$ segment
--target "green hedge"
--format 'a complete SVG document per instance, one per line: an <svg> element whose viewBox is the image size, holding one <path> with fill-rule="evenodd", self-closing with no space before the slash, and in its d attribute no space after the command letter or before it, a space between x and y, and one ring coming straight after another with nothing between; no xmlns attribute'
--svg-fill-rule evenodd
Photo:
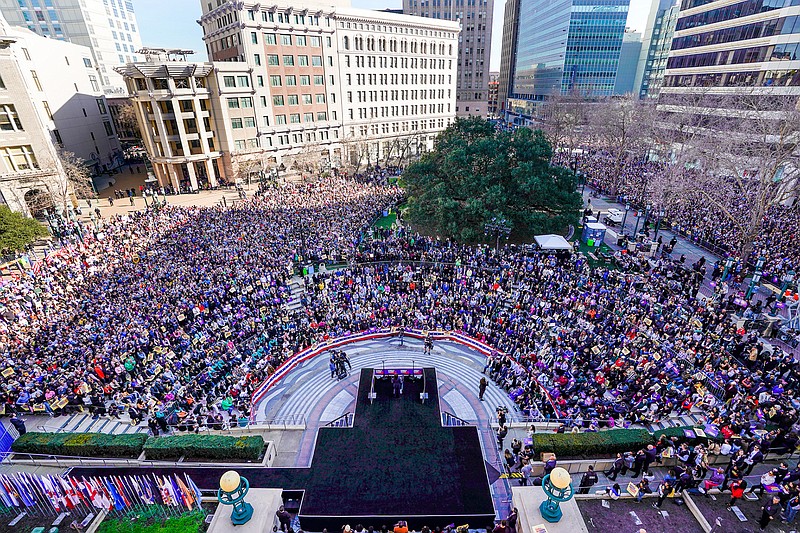
<svg viewBox="0 0 800 533"><path fill-rule="evenodd" d="M27 432L12 443L12 451L21 453L89 457L137 458L140 454L148 437L143 434L130 434L114 435L98 433L57 433Z"/></svg>
<svg viewBox="0 0 800 533"><path fill-rule="evenodd" d="M262 437L258 436L246 436L238 437L218 435L201 435L189 434L149 439L143 448L148 460L171 460L183 457L190 459L243 461L258 461L266 445Z"/></svg>
<svg viewBox="0 0 800 533"><path fill-rule="evenodd" d="M532 435L533 447L536 453L555 453L557 457L564 456L590 456L604 454L614 454L627 451L640 449L653 442L652 434L643 429L620 429L589 433L537 433Z"/></svg>

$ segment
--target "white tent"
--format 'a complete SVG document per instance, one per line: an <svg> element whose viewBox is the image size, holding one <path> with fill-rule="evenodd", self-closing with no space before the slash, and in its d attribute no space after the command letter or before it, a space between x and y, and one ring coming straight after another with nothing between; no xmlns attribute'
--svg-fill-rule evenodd
<svg viewBox="0 0 800 533"><path fill-rule="evenodd" d="M573 250L573 247L570 242L560 235L549 234L547 235L540 235L534 237L536 242L543 250Z"/></svg>

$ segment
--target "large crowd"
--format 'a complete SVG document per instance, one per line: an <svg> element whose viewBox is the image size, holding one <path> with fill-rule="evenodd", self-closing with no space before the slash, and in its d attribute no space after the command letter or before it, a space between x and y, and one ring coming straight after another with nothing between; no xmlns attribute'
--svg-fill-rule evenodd
<svg viewBox="0 0 800 533"><path fill-rule="evenodd" d="M340 335L382 327L459 331L497 348L489 363L491 377L507 390L523 414L563 419L572 427L596 428L655 422L673 413L702 409L721 433L742 434L774 424L783 440L796 440L798 366L791 355L762 345L755 335L739 333L727 315L733 299L698 300L699 270L665 255L655 260L630 254L622 268L593 267L580 255L555 255L512 245L496 250L415 235L402 228L363 233L375 216L399 201L403 193L394 187L331 177L312 184L279 186L233 207L190 208L166 207L109 220L93 237L50 256L37 270L0 285L0 370L4 370L0 399L6 413L38 409L57 414L82 409L113 415L126 408L134 419L155 418L189 429L219 424L221 413L249 417L251 392L288 357L303 348ZM323 263L343 265L304 276L300 308L289 308L289 283L298 265Z"/></svg>
<svg viewBox="0 0 800 533"><path fill-rule="evenodd" d="M664 209L663 227L671 229L694 243L705 247L720 255L736 255L739 247L741 232L727 215L722 212L720 205L725 205L729 214L740 220L748 220L749 208L753 201L738 195L736 186L721 187L718 193L721 204L715 204L695 193L670 194L659 189L665 181L661 176L670 170L665 164L643 158L629 160L621 168L616 158L602 151L586 151L576 161L576 170L586 176L587 183L596 190L615 195L622 203L628 203L635 209L643 209L648 204L654 205L650 221L654 223L657 211ZM772 205L767 209L762 222L762 230L755 242L751 256L744 259L753 265L760 256L766 259L764 271L779 281L787 271L800 269L800 248L797 230L800 225L800 204L792 205ZM566 167L572 163L563 156L558 162ZM689 174L693 170L683 170Z"/></svg>

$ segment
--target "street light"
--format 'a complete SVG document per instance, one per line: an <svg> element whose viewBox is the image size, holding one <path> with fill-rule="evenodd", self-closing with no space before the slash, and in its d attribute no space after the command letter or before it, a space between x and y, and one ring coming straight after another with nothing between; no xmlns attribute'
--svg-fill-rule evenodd
<svg viewBox="0 0 800 533"><path fill-rule="evenodd" d="M496 252L499 252L499 240L501 235L507 239L510 234L512 228L509 222L504 217L500 216L501 217L494 217L484 225L485 235L487 236L492 235L496 237Z"/></svg>
<svg viewBox="0 0 800 533"><path fill-rule="evenodd" d="M796 274L794 270L790 270L786 272L782 279L782 286L780 291L782 295L787 289L794 279Z"/></svg>
<svg viewBox="0 0 800 533"><path fill-rule="evenodd" d="M665 211L663 208L659 210L658 215L654 236L653 238L655 239L657 238L660 227L661 222L663 218L665 215Z"/></svg>
<svg viewBox="0 0 800 533"><path fill-rule="evenodd" d="M723 282L727 279L727 275L730 269L735 265L736 261L733 257L729 257L725 260L723 273L722 275L721 282Z"/></svg>
<svg viewBox="0 0 800 533"><path fill-rule="evenodd" d="M746 300L749 300L755 291L756 287L760 280L763 274L762 271L764 265L766 261L766 257L760 256L756 263L755 271L751 280L746 296Z"/></svg>
<svg viewBox="0 0 800 533"><path fill-rule="evenodd" d="M644 214L644 219L643 228L646 227L648 214L651 207L649 203L646 206ZM641 214L638 214L635 227L633 234L634 238L635 239L638 233L639 223L640 219L642 218Z"/></svg>
<svg viewBox="0 0 800 533"><path fill-rule="evenodd" d="M625 212L622 223L622 232L623 236L625 234L626 222L629 210L631 209L630 203L627 202L627 198L626 196Z"/></svg>

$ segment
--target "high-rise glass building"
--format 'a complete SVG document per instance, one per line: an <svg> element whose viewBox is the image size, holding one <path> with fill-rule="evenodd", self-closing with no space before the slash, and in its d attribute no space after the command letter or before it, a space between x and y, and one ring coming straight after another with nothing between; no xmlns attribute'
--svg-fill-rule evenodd
<svg viewBox="0 0 800 533"><path fill-rule="evenodd" d="M610 96L614 94L617 73L630 0L520 0L516 30L516 58L510 65L509 108L516 113L531 115L537 103L554 94L578 93L590 97Z"/></svg>
<svg viewBox="0 0 800 533"><path fill-rule="evenodd" d="M651 5L635 80L636 90L640 98L654 98L658 96L662 84L680 7L678 0L653 0Z"/></svg>
<svg viewBox="0 0 800 533"><path fill-rule="evenodd" d="M733 4L725 0L682 0L667 66L662 93L679 93L703 91L714 88L723 93L725 88L733 90L738 87L768 87L775 93L800 95L800 0L749 0Z"/></svg>
<svg viewBox="0 0 800 533"><path fill-rule="evenodd" d="M24 27L35 33L47 37L66 41L91 48L94 61L100 73L100 81L106 94L126 94L124 81L120 75L112 69L117 66L137 61L136 53L142 46L135 16L133 2L129 0L0 0L0 10L10 25Z"/></svg>

